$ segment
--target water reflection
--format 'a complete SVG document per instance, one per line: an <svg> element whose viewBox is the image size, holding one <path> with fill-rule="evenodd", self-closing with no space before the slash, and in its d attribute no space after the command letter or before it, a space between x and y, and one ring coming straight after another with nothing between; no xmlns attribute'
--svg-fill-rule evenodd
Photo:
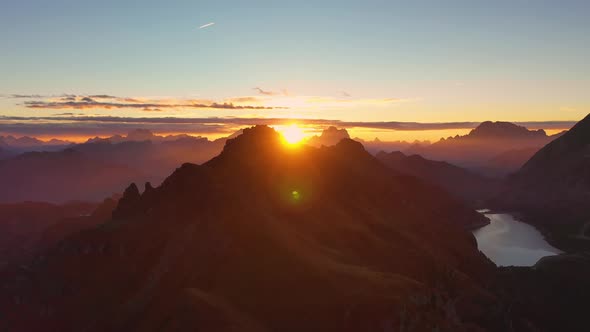
<svg viewBox="0 0 590 332"><path fill-rule="evenodd" d="M562 252L553 247L546 241L541 233L532 226L514 219L512 215L506 214L497 214L489 213L489 210L481 210L480 212L490 219L491 223L474 231L473 233L477 240L478 246L481 251L495 263L500 266L533 266L541 257L559 254Z"/></svg>

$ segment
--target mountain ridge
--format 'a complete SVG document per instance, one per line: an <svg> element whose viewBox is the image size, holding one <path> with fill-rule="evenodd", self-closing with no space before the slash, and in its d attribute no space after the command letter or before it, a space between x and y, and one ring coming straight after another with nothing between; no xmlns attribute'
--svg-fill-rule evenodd
<svg viewBox="0 0 590 332"><path fill-rule="evenodd" d="M36 297L23 299L23 305L0 304L9 323L16 327L39 330L78 330L99 331L207 328L227 332L232 324L256 330L302 331L364 331L386 325L428 329L466 331L475 324L488 324L481 304L496 301L481 286L494 267L478 250L473 236L463 229L466 223L481 221L483 217L441 191L412 177L395 175L354 141L345 139L332 148L290 147L282 142L278 133L267 127L253 127L227 143L221 155L202 165L184 164L155 189L148 185L142 194L135 185L130 185L114 213L114 219L97 228L70 237L51 252L44 264L32 268L37 277L22 283L21 288L0 291L30 294L27 287L44 290ZM37 302L53 314L34 319L25 313L38 312ZM49 290L61 284L68 285L65 293L53 293ZM207 320L201 312L209 312Z"/></svg>

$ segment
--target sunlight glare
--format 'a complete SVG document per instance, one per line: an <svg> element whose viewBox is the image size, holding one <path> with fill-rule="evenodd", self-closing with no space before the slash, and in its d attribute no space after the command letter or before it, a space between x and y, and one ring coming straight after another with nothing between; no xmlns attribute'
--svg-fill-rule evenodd
<svg viewBox="0 0 590 332"><path fill-rule="evenodd" d="M305 136L305 134L303 130L298 125L294 124L291 125L283 128L279 130L287 143L293 145L298 143L302 141Z"/></svg>

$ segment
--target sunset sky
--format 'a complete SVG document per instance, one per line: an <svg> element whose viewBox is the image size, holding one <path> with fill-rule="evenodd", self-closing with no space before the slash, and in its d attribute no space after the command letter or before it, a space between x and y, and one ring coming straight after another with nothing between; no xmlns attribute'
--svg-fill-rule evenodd
<svg viewBox="0 0 590 332"><path fill-rule="evenodd" d="M387 139L431 139L465 131L484 120L518 121L532 127L560 130L590 113L590 2L586 1L337 1L32 1L4 1L0 15L0 133L44 137L86 137L125 132L131 128L146 127L162 133L185 132L215 136L224 135L241 126L256 124L262 119L316 119L309 125L315 129L335 122L364 138L383 137ZM382 122L412 122L407 127Z"/></svg>

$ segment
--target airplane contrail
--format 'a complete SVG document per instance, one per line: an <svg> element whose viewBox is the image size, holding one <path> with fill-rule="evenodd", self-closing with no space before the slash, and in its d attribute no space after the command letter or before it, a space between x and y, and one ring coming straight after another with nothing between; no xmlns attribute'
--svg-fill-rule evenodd
<svg viewBox="0 0 590 332"><path fill-rule="evenodd" d="M203 29L211 26L215 24L215 22L212 22L205 24L199 27L199 29Z"/></svg>

